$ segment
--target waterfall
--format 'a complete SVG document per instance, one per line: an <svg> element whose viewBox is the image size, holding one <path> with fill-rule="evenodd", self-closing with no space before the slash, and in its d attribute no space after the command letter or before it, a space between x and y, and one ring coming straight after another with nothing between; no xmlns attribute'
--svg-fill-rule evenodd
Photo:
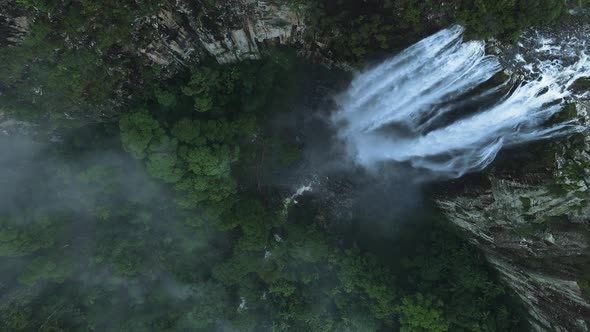
<svg viewBox="0 0 590 332"><path fill-rule="evenodd" d="M492 162L502 147L579 132L586 129L572 121L547 125L547 120L562 109L566 98L570 96L569 88L576 79L590 76L590 63L583 52L579 56L579 61L568 66L558 61L542 61L535 67L540 70L533 79L510 88L507 83L491 85L489 80L502 70L499 58L485 54L485 43L481 41L462 41L463 27L455 26L426 38L376 67L358 75L347 90L337 98L338 108L331 119L347 149L348 156L357 163L370 169L386 162L400 162L444 176L457 177L469 172L481 170Z"/></svg>

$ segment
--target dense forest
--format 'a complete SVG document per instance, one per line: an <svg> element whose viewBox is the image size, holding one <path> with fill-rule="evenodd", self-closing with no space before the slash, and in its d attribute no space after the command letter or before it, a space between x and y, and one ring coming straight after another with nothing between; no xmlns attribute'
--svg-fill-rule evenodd
<svg viewBox="0 0 590 332"><path fill-rule="evenodd" d="M154 36L139 23L145 17L156 14L166 1L19 0L4 6L32 17L30 31L21 42L0 45L0 114L31 124L26 132L0 137L0 331L524 331L528 325L516 298L503 286L480 254L453 229L430 202L423 203L428 213L366 213L354 209L348 219L318 221L313 215L323 207L314 199L289 200L294 186L276 179L288 179L305 161L306 144L295 135L297 125L281 126L275 121L305 104L318 105L317 88L338 89L350 79L349 73L316 65L287 46L266 48L261 59L220 66L210 57L169 70L150 63L136 51ZM470 38L513 39L527 26L567 19L568 6L587 5L583 2L501 0L453 1L439 11L440 1L379 0L365 1L298 0L292 3L307 14L310 36L330 36L336 26L340 32L327 46L334 57L358 67L413 43L447 22L461 22ZM362 239L354 238L355 228L377 223L399 225L382 244L371 231ZM203 10L216 7L214 1L196 1ZM432 24L431 13L440 13L440 23Z"/></svg>

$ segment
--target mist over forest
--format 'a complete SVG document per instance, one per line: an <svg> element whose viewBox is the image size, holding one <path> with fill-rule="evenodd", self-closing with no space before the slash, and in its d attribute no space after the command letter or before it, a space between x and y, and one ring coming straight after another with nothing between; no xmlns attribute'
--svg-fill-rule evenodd
<svg viewBox="0 0 590 332"><path fill-rule="evenodd" d="M582 331L590 317L590 271L586 246L587 224L587 162L573 148L585 150L587 131L578 101L588 97L590 67L587 62L559 62L560 80L528 79L526 73L506 74L502 54L530 29L588 29L587 1L463 1L351 0L244 1L170 1L0 0L0 331L434 331L558 331ZM546 272L575 284L572 307L562 307L578 320L559 314L546 318L547 299L560 296L534 283ZM520 177L533 187L550 178L551 193L535 188L535 194L562 199L558 205L535 195L512 199L502 188L504 176L514 182ZM471 208L488 213L477 221L514 225L505 232L499 225L477 238ZM550 213L538 222L536 212L562 205L575 216ZM513 206L526 210L530 224L513 222ZM560 174L567 173L567 181L550 177L557 154ZM512 269L529 277L523 286L510 278ZM541 59L534 67L546 78L552 73ZM538 300L527 302L525 295L540 289ZM504 199L511 202L510 209L495 206ZM514 110L518 114L503 122L504 115ZM453 220L450 210L462 216Z"/></svg>

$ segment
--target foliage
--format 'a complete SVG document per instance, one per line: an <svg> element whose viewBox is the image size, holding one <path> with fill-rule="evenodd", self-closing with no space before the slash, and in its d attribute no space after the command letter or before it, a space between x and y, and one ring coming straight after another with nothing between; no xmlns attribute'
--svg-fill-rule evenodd
<svg viewBox="0 0 590 332"><path fill-rule="evenodd" d="M55 260L45 257L35 257L30 263L27 267L25 271L18 279L18 281L26 285L32 285L41 279L48 279L53 280L59 282L63 282L68 274L68 270L64 268L63 263L58 264L53 261Z"/></svg>
<svg viewBox="0 0 590 332"><path fill-rule="evenodd" d="M73 39L73 43L91 38L100 50L105 50L116 44L127 46L131 38L131 34L138 19L150 14L154 14L160 4L160 0L153 0L138 2L108 0L99 2L84 0L80 1L68 0L64 1L56 0L16 0L20 4L31 11L54 18L51 22L56 30L65 32L68 38Z"/></svg>
<svg viewBox="0 0 590 332"><path fill-rule="evenodd" d="M189 195L193 202L199 202L204 200L217 201L223 200L235 192L235 184L231 177L231 164L239 158L239 149L236 145L236 139L241 136L241 129L242 119L232 122L225 119L209 120L202 123L198 120L183 118L173 125L168 131L164 130L156 120L143 110L138 111L122 116L120 121L121 135L124 147L136 158L145 161L147 170L149 174L168 183L176 184L176 188Z"/></svg>
<svg viewBox="0 0 590 332"><path fill-rule="evenodd" d="M17 0L38 17L32 32L21 45L0 49L0 84L8 90L5 100L28 109L39 109L40 114L101 113L115 96L121 96L128 83L145 78L143 85L137 84L137 99L118 117L118 128L107 124L88 125L70 132L58 127L61 139L10 167L11 174L28 169L8 199L0 202L0 286L0 330L13 331L361 331L404 330L461 331L473 330L508 331L519 329L515 310L508 310L503 289L475 251L449 231L425 221L430 229L406 236L411 244L396 262L384 260L375 252L350 245L316 225L306 213L285 214L275 189L248 187L265 156L280 177L301 158L302 144L264 131L272 111L284 109L286 91L302 81L291 82L299 68L291 51L269 52L263 60L227 66L207 62L191 66L189 72L161 80L130 56L142 43L142 24L158 10L161 1L60 1ZM326 1L305 1L318 34L338 27L340 35L329 45L346 59L360 60L376 50L390 51L428 31L424 24L434 1L415 2L404 0L370 1L370 6L347 0L335 6ZM399 249L404 243L391 243L386 251ZM316 207L303 204L293 208L313 211ZM207 1L208 8L215 8L215 1ZM482 7L464 7L479 12Z"/></svg>
<svg viewBox="0 0 590 332"><path fill-rule="evenodd" d="M0 216L0 255L5 256L21 256L33 253L40 249L49 247L54 244L54 238L58 230L59 224L49 217L44 215L42 211L36 212L26 211L21 214L10 216Z"/></svg>
<svg viewBox="0 0 590 332"><path fill-rule="evenodd" d="M437 310L443 311L445 320L453 331L486 330L511 330L512 321L505 319L504 314L506 301L504 296L505 290L500 286L491 281L491 274L487 269L480 254L462 242L453 234L441 228L436 228L423 231L417 238L413 238L413 242L408 242L405 250L410 257L402 259L400 274L416 276L412 279L408 279L408 283L404 288L433 298L434 305L441 299L445 306L437 306ZM489 312L483 313L490 307L496 308L493 314Z"/></svg>
<svg viewBox="0 0 590 332"><path fill-rule="evenodd" d="M177 103L177 98L176 94L170 91L165 90L161 88L158 87L154 89L154 94L156 98L156 99L160 105L166 108L173 108Z"/></svg>
<svg viewBox="0 0 590 332"><path fill-rule="evenodd" d="M236 67L224 70L214 67L195 67L192 72L191 80L182 88L182 92L186 95L194 98L194 107L197 112L208 112L214 107L223 107L234 94L235 84L240 75Z"/></svg>
<svg viewBox="0 0 590 332"><path fill-rule="evenodd" d="M146 156L146 152L152 140L159 141L165 134L159 123L144 110L139 110L132 113L122 115L119 121L119 125L121 132L121 139L124 147L132 156L138 159L142 159Z"/></svg>
<svg viewBox="0 0 590 332"><path fill-rule="evenodd" d="M252 61L230 66L220 66L216 64L209 64L191 68L190 80L180 87L183 94L192 98L195 111L203 113L212 111L217 114L232 113L242 110L248 112L253 112L263 110L272 96L272 91L277 87L273 86L280 74L289 70L294 64L292 52L284 51L272 51L266 55L265 61Z"/></svg>
<svg viewBox="0 0 590 332"><path fill-rule="evenodd" d="M353 0L332 1L328 0L296 0L297 7L305 12L307 20L309 38L326 44L326 50L334 58L351 62L357 62L367 57L398 50L435 31L457 22L465 26L469 38L479 39L491 37L496 37L506 40L512 40L526 27L553 23L567 16L567 0L459 0L449 1L444 4L430 0L423 1L405 0L369 0L361 2Z"/></svg>
<svg viewBox="0 0 590 332"><path fill-rule="evenodd" d="M0 85L3 89L2 99L4 103L28 104L29 111L38 110L57 118L84 115L102 116L112 108L111 100L120 98L123 92L142 88L137 82L133 85L128 81L138 70L139 61L132 53L150 38L150 32L142 30L146 19L157 11L160 4L159 0L138 2L128 1L60 1L18 0L18 4L27 9L32 17L31 32L27 34L23 42L13 46L0 48Z"/></svg>
<svg viewBox="0 0 590 332"><path fill-rule="evenodd" d="M412 297L404 297L402 300L402 304L398 309L401 315L400 320L402 332L417 331L422 331L441 332L448 331L449 323L444 320L443 313L440 309L443 305L440 300L436 301L419 293Z"/></svg>
<svg viewBox="0 0 590 332"><path fill-rule="evenodd" d="M193 68L189 81L171 86L154 86L154 104L148 104L149 111L142 108L120 116L119 124L123 145L134 157L145 162L148 173L156 178L175 185L176 189L184 193L181 203L186 206L193 205L203 202L220 202L229 198L237 193L237 185L232 175L232 167L240 158L241 142L250 141L257 133L255 113L265 108L272 95L271 87L278 78L279 72L291 67L289 54L276 53L268 56L267 61L249 63L226 67L211 64ZM182 107L171 108L173 104L185 105L185 97L189 96L195 111ZM179 96L178 89L186 96ZM160 117L156 117L157 112L162 112Z"/></svg>
<svg viewBox="0 0 590 332"><path fill-rule="evenodd" d="M3 250L0 254L0 270L4 271L2 281L13 295L0 310L2 328L9 330L105 330L212 331L230 326L243 331L299 330L306 331L376 331L401 327L408 330L472 330L505 331L516 330L515 313L504 306L503 290L486 269L477 253L449 232L428 224L430 231L407 236L413 247L401 261L388 264L368 252L337 243L335 239L298 213L286 220L280 206L270 204L251 194L237 191L217 205L214 187L200 192L208 197L195 209L180 208L174 201L178 197L194 203L191 191L174 192L165 185L153 183L147 174L175 183L168 162L155 159L163 155L178 156L173 165L184 172L176 187L187 177L234 180L227 165L240 161L223 160L219 151L234 146L249 121L239 118L182 117L165 121L143 109L122 116L120 123L121 137L131 157L117 150L116 128L96 126L82 129L52 148L43 163L33 163L39 176L23 183L25 189L15 202L36 202L33 214L20 209L2 220ZM217 221L211 222L209 209L216 210ZM22 264L14 264L14 256L18 256ZM134 162L135 156L147 166ZM55 197L56 201L46 201L46 197Z"/></svg>
<svg viewBox="0 0 590 332"><path fill-rule="evenodd" d="M534 25L547 24L553 22L566 14L566 2L562 0L536 0L532 1L526 0L478 0L474 1L463 1L457 16L460 23L466 26L471 37L478 38L484 38L494 36L512 40L516 38L520 32L525 27Z"/></svg>

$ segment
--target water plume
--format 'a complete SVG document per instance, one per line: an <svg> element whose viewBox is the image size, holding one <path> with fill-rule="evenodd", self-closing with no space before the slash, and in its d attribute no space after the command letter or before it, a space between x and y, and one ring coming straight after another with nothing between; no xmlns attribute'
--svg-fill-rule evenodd
<svg viewBox="0 0 590 332"><path fill-rule="evenodd" d="M346 92L336 99L340 109L330 118L338 131L338 137L345 143L348 155L357 163L370 169L387 162L407 163L416 168L424 169L441 176L458 177L468 172L481 170L492 162L503 147L579 132L585 129L571 121L548 125L546 121L562 109L566 99L571 95L569 88L576 79L590 76L590 63L583 51L576 63L567 66L560 62L552 61L541 62L535 67L539 70L535 78L511 88L506 83L490 87L490 80L503 69L498 58L485 54L485 43L481 41L462 41L463 27L455 26L428 37L374 68L357 76Z"/></svg>

